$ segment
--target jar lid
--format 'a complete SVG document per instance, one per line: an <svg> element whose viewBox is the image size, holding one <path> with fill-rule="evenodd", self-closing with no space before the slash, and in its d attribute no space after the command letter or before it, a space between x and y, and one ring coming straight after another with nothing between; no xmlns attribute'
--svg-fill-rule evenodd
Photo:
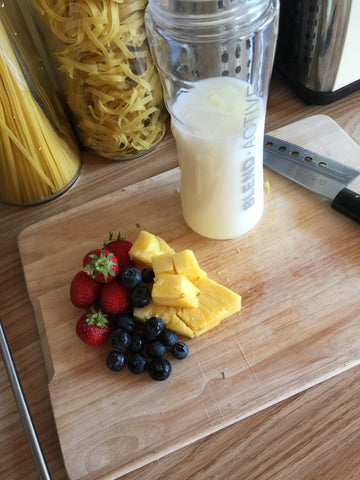
<svg viewBox="0 0 360 480"><path fill-rule="evenodd" d="M210 28L219 28L219 26L230 25L253 26L262 18L274 0L148 0L148 6L149 10L156 18L156 22L166 28Z"/></svg>

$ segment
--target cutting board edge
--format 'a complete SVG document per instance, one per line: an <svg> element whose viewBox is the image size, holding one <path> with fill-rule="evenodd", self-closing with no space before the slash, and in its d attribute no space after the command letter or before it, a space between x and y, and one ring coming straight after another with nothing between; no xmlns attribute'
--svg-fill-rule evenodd
<svg viewBox="0 0 360 480"><path fill-rule="evenodd" d="M69 209L62 212L41 220L25 227L18 235L17 240L18 245L20 254L21 254L21 245L23 244L25 236L32 233L32 231L40 227L49 223L54 223L60 218L80 212L84 207L89 208L93 205L97 205L100 200L111 199L109 198L115 197L119 194L119 190L114 191L92 200L90 200L84 204ZM157 178L161 178L170 175L179 170L179 167L174 167L143 180L133 183L121 188L120 191L125 191L130 188L135 188L140 185L156 181Z"/></svg>
<svg viewBox="0 0 360 480"><path fill-rule="evenodd" d="M71 476L66 463L66 459L64 459L66 469L70 480L101 480L115 480L125 475L136 472L139 469L148 465L154 461L165 457L183 448L188 447L220 431L246 419L293 397L305 391L355 367L360 365L360 359L354 362L346 364L337 370L327 374L315 378L310 382L300 388L295 387L285 395L274 396L273 400L265 403L258 407L248 411L246 413L230 419L226 422L200 431L197 435L189 435L171 446L156 452L149 453L143 458L141 462L134 460L110 471L107 468L103 475L100 471L82 476Z"/></svg>
<svg viewBox="0 0 360 480"><path fill-rule="evenodd" d="M320 114L310 115L294 122L277 128L265 133L271 136L277 136L279 131L283 133L278 136L287 141L292 142L291 136L294 136L294 132L291 132L290 137L286 131L294 127L301 127L305 125L309 128L306 124L311 120L315 121L318 120L318 124L315 125L317 129L321 123L327 124L328 127L333 129L335 132L340 130L342 135L347 142L351 144L351 148L360 149L360 145L352 138L350 134L343 129L331 116L325 114L319 113ZM339 160L335 156L330 153L329 157L335 160ZM320 151L319 153L325 154ZM284 131L286 133L284 136Z"/></svg>
<svg viewBox="0 0 360 480"><path fill-rule="evenodd" d="M35 298L31 301L33 306L36 323L40 339L40 342L42 350L45 363L45 366L48 378L48 386L54 377L55 371L51 351L49 345L44 321L41 307L41 303L39 298Z"/></svg>

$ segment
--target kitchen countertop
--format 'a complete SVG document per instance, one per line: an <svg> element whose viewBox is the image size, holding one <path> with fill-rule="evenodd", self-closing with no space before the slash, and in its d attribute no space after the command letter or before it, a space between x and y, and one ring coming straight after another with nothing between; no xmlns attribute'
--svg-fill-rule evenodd
<svg viewBox="0 0 360 480"><path fill-rule="evenodd" d="M360 477L360 462L358 453L360 448L360 367L354 367L318 385L217 432L196 443L177 451L122 477L123 480L152 480L161 478L203 480L215 479L240 480L313 480L348 480ZM17 244L18 234L26 227L41 220L177 166L173 140L169 132L154 152L133 161L114 162L84 154L84 162L80 177L74 186L60 198L36 207L18 207L0 204L0 263L2 274L0 294L0 315L39 439L53 480L67 480L49 398L45 366L32 305L28 297ZM360 91L328 106L307 106L291 92L281 79L274 75L270 91L266 127L267 132L301 119L319 113L328 115L358 143L360 143ZM3 364L0 361L0 480L35 480L37 475ZM163 148L168 155L157 155Z"/></svg>

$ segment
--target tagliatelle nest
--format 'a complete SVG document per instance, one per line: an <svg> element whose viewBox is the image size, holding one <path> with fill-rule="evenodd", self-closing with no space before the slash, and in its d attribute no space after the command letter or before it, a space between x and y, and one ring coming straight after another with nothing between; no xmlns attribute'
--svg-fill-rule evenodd
<svg viewBox="0 0 360 480"><path fill-rule="evenodd" d="M92 150L105 157L118 158L130 157L150 149L159 142L165 133L167 116L164 112L161 84L149 51L144 23L144 11L147 0L79 0L75 1L63 0L31 0L34 6L58 40L54 54L60 63L60 70L64 75L65 95L72 112L77 133L84 147Z"/></svg>

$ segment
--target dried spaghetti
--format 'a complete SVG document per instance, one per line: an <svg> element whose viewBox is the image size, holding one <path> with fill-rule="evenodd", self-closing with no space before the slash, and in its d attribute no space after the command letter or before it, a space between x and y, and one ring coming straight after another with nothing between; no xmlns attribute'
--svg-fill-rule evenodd
<svg viewBox="0 0 360 480"><path fill-rule="evenodd" d="M58 41L54 53L60 64L60 70L63 74L66 99L72 112L78 136L83 146L103 156L111 158L123 158L135 156L149 150L159 142L165 133L166 125L166 115L164 111L161 85L148 48L144 23L144 11L147 0L31 0L35 7Z"/></svg>
<svg viewBox="0 0 360 480"><path fill-rule="evenodd" d="M37 82L37 102L22 72L4 24L0 19L0 43L1 47L0 56L0 200L9 203L18 204L39 202L50 198L60 192L76 178L80 168L80 155L75 141L61 124L53 125L48 116L53 119L57 116L52 105ZM48 117L39 104L40 100L47 110Z"/></svg>

